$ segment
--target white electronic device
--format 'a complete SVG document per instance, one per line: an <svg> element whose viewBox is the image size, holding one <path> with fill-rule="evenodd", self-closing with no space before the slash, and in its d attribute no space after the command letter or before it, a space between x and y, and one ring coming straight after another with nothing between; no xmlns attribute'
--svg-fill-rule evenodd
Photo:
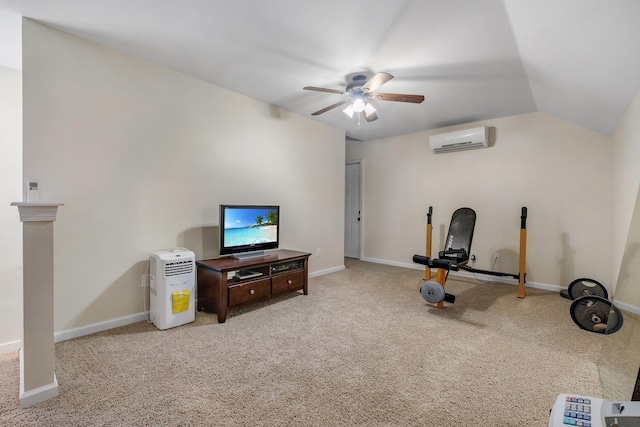
<svg viewBox="0 0 640 427"><path fill-rule="evenodd" d="M490 147L489 146L489 128L486 126L476 128L442 134L434 135L429 136L429 143L432 151L436 154Z"/></svg>
<svg viewBox="0 0 640 427"><path fill-rule="evenodd" d="M635 427L640 426L640 402L634 401L610 401L598 398L566 394L560 394L557 398L551 410L548 427L555 427L577 426L588 427Z"/></svg>
<svg viewBox="0 0 640 427"><path fill-rule="evenodd" d="M158 328L162 330L193 322L195 318L195 253L184 248L175 248L151 253L150 262L150 319Z"/></svg>
<svg viewBox="0 0 640 427"><path fill-rule="evenodd" d="M40 202L39 188L38 181L29 180L25 182L25 193L26 199L25 197L26 202L35 203Z"/></svg>

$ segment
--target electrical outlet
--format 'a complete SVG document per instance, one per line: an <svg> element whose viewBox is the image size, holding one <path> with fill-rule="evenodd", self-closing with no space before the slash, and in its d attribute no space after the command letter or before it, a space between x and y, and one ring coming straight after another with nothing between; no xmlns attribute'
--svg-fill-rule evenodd
<svg viewBox="0 0 640 427"><path fill-rule="evenodd" d="M477 258L477 254L475 250L472 250L470 254L470 259L472 263L475 263Z"/></svg>
<svg viewBox="0 0 640 427"><path fill-rule="evenodd" d="M141 287L144 288L148 287L149 285L149 274L143 274L141 278Z"/></svg>
<svg viewBox="0 0 640 427"><path fill-rule="evenodd" d="M319 248L317 248L316 256L319 257L321 256L321 249Z"/></svg>

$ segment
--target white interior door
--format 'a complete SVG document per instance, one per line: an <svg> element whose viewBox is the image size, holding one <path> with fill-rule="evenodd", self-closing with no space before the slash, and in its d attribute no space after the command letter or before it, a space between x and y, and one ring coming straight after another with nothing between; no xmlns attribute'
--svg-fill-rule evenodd
<svg viewBox="0 0 640 427"><path fill-rule="evenodd" d="M361 161L351 162L346 164L345 187L345 242L344 253L345 257L355 258L360 259L361 251Z"/></svg>

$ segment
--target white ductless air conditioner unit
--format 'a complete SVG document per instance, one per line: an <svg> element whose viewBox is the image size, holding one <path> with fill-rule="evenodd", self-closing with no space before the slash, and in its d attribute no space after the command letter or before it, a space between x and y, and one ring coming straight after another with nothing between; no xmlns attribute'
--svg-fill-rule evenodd
<svg viewBox="0 0 640 427"><path fill-rule="evenodd" d="M429 141L431 149L435 154L483 148L489 147L488 126L484 126L465 130L429 136Z"/></svg>

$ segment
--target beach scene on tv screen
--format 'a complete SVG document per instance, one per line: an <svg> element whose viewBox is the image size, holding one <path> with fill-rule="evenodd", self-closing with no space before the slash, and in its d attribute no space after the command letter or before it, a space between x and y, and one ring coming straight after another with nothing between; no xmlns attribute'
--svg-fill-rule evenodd
<svg viewBox="0 0 640 427"><path fill-rule="evenodd" d="M263 208L248 209L244 208L227 208L225 212L225 220L224 247L228 247L273 242L277 241L277 230L278 220L277 211L269 209Z"/></svg>

